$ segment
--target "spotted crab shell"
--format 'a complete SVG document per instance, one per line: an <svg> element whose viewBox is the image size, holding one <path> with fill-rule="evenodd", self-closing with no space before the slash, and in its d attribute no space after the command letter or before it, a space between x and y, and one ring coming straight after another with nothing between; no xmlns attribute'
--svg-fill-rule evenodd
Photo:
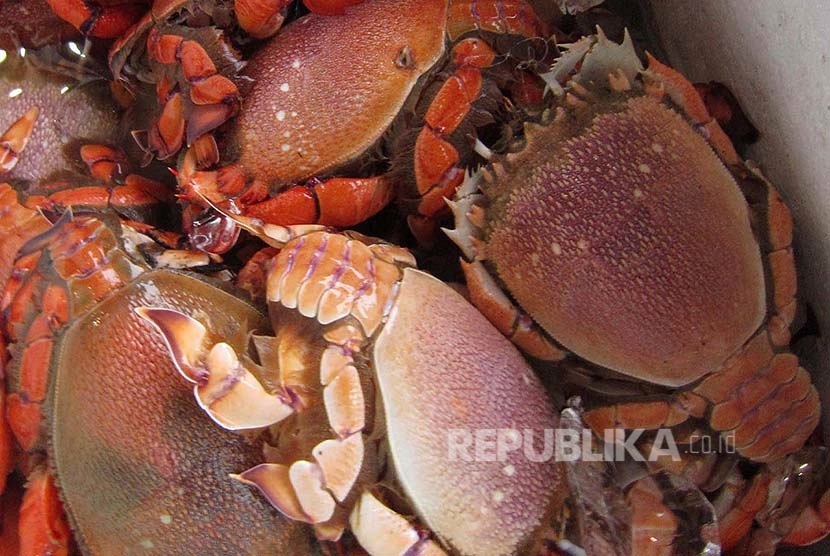
<svg viewBox="0 0 830 556"><path fill-rule="evenodd" d="M472 457L474 461L452 460L447 446L453 430L473 436L491 431L494 443L498 434L524 434L529 430L536 435L532 448L541 454L541 435L557 426L558 419L538 379L516 349L459 294L436 279L418 270L406 269L393 309L373 348L377 386L381 394L389 448L396 475L425 525L461 554L515 554L522 547L527 548L535 532L544 525L546 512L564 497L561 472L555 461L530 461L524 449L506 452L503 462L494 457Z"/></svg>
<svg viewBox="0 0 830 556"><path fill-rule="evenodd" d="M332 16L308 15L287 26L248 62L247 75L255 81L244 102L235 130L240 163L253 177L267 182L294 183L335 168L354 159L375 144L397 116L420 77L436 63L445 51L445 25L435 23L447 20L447 1L380 0L349 7L344 15Z"/></svg>
<svg viewBox="0 0 830 556"><path fill-rule="evenodd" d="M500 160L481 187L489 202L483 240L486 263L522 308L563 347L590 362L630 376L669 386L685 385L716 369L751 337L766 317L765 277L759 245L752 228L748 206L733 175L705 140L673 105L647 94L638 78L642 67L629 41L617 46L601 35L595 41L578 43L563 58L566 73L582 60L581 70L572 78L587 91L587 101L570 104L564 99L550 125L529 128L525 148ZM617 93L608 90L608 74L620 70L633 85L631 92Z"/></svg>
<svg viewBox="0 0 830 556"><path fill-rule="evenodd" d="M145 273L70 325L63 335L54 367L50 454L76 538L86 554L115 554L159 551L164 554L205 553L251 553L310 554L314 551L309 533L298 524L283 519L266 502L228 480L228 472L256 461L262 451L257 443L231 433L214 430L206 416L191 401L189 388L179 382L161 343L151 340L151 329L133 311L138 306L150 304L180 308L200 308L218 338L243 337L240 326L263 324L263 317L250 305L198 278L164 269Z"/></svg>

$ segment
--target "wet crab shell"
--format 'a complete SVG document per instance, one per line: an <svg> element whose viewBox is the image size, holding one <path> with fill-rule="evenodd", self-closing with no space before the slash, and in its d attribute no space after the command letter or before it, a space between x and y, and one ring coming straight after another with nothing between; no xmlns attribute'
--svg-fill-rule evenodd
<svg viewBox="0 0 830 556"><path fill-rule="evenodd" d="M245 72L254 82L235 125L235 143L240 165L255 178L267 183L285 184L298 182L333 169L356 158L377 142L398 114L420 77L436 63L445 51L445 26L435 24L447 19L448 1L442 0L414 3L408 0L380 0L349 7L344 15L333 17L311 14L288 25L249 61Z"/></svg>
<svg viewBox="0 0 830 556"><path fill-rule="evenodd" d="M485 229L475 246L466 239L465 250L472 259L479 255L524 310L562 346L584 359L617 372L666 386L686 385L716 369L760 327L767 314L764 268L747 203L734 177L709 144L672 105L639 91L616 93L591 86L591 101L572 106L563 103L550 125L528 127L526 147L496 163L480 185L488 201ZM620 54L626 46L611 48L608 57L621 63L633 83L641 68L636 57ZM608 82L598 62L587 56L579 75L580 83Z"/></svg>
<svg viewBox="0 0 830 556"><path fill-rule="evenodd" d="M513 180L526 185L503 205L493 207L486 252L502 280L521 303L564 346L583 357L605 367L675 387L696 380L720 364L759 327L766 313L763 266L751 228L746 204L728 170L716 161L708 144L676 113L647 97L629 99L605 113L591 114L591 127L574 136L536 136L512 162L517 170ZM547 158L551 143L563 145L552 157L556 162L538 165L541 156ZM539 259L526 256L528 245ZM559 287L550 288L552 274ZM602 186L606 179L615 185Z"/></svg>
<svg viewBox="0 0 830 556"><path fill-rule="evenodd" d="M251 305L196 276L168 270L149 270L134 249L138 234L129 235L112 220L86 216L65 217L52 226L43 215L19 205L11 187L0 186L0 218L7 226L3 244L18 252L17 262L37 256L40 264L13 267L6 248L0 252L0 278L11 277L2 294L4 336L18 342L9 349L13 359L4 367L10 398L24 392L22 405L44 415L34 426L30 463L46 455L48 468L54 476L78 545L84 554L111 554L158 550L166 554L266 552L297 554L313 553L309 531L283 520L268 504L227 480L227 474L239 466L252 464L260 456L260 444L232 434L212 431L205 416L190 403L188 391L176 379L162 343L153 342L150 329L132 310L146 303L179 308L204 307L203 317L211 322L216 333L244 344L245 336L239 333L241 325L259 326L264 317ZM41 522L28 511L27 523L36 528ZM34 392L46 391L41 409ZM22 527L21 538L37 533ZM59 514L39 517L58 521Z"/></svg>

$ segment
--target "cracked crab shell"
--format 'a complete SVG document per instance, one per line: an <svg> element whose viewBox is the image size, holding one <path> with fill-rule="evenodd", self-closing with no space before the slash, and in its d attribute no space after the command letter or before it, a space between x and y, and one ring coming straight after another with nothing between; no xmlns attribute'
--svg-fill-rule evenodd
<svg viewBox="0 0 830 556"><path fill-rule="evenodd" d="M485 190L489 198L497 198L488 214L487 257L515 299L549 334L569 350L593 363L642 379L669 386L684 385L717 368L758 329L766 315L765 282L759 245L753 233L748 207L736 181L706 141L672 107L646 95L606 95L604 99L573 110L566 108L568 115L543 128L531 129L526 148L506 160L507 171L499 170Z"/></svg>
<svg viewBox="0 0 830 556"><path fill-rule="evenodd" d="M344 15L332 16L308 15L283 28L278 35L250 60L246 74L255 81L246 97L235 130L236 146L239 152L239 163L255 178L266 182L293 183L333 169L356 158L377 142L398 114L421 75L434 65L445 50L444 23L447 16L447 0L380 0L349 7Z"/></svg>
<svg viewBox="0 0 830 556"><path fill-rule="evenodd" d="M192 403L192 391L178 380L164 346L133 310L137 307L147 305L193 310L204 307L204 317L215 337L245 339L239 332L262 323L262 316L249 305L197 278L164 270L146 273L70 326L63 336L54 374L51 454L65 505L79 544L88 554L240 554L247 553L314 554L314 543L303 526L280 517L263 499L227 478L229 472L252 465L262 456L257 443L215 428L206 416Z"/></svg>
<svg viewBox="0 0 830 556"><path fill-rule="evenodd" d="M541 440L545 430L554 429L559 421L543 388L515 347L460 295L435 278L416 270L406 269L393 310L374 347L376 375L383 402L389 446L396 475L426 526L460 554L501 555L521 553L533 541L532 535L542 525L548 510L563 493L559 469L551 457L546 461L531 461L519 444L499 459L495 446L497 437L506 443L531 440L526 431L534 432L533 448L542 455ZM471 444L465 453L455 453L453 446L466 438Z"/></svg>

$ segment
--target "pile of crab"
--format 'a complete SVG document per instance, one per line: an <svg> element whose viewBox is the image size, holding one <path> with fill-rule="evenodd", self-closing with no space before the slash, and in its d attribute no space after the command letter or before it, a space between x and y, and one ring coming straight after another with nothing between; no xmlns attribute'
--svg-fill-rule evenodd
<svg viewBox="0 0 830 556"><path fill-rule="evenodd" d="M596 2L508 0L134 0L5 0L0 5L0 360L5 387L0 390L0 551L4 554L361 554L568 555L773 554L778 546L812 544L830 534L830 460L820 438L818 393L795 351L805 312L797 297L791 214L774 187L753 164L742 159L722 126L723 98L704 98L681 74L636 48L626 30L610 40L593 22L617 21Z"/></svg>

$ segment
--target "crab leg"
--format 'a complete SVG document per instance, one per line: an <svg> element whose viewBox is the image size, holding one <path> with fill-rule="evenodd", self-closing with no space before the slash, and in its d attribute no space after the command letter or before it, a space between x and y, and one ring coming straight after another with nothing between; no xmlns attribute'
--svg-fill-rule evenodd
<svg viewBox="0 0 830 556"><path fill-rule="evenodd" d="M38 468L29 475L21 507L18 526L21 556L32 556L46 554L57 556L69 555L70 531L53 478L43 468Z"/></svg>
<svg viewBox="0 0 830 556"><path fill-rule="evenodd" d="M147 8L147 3L135 0L127 0L119 2L107 2L103 4L92 0L46 0L57 16L68 22L86 36L108 39L116 38L121 35L143 15Z"/></svg>
<svg viewBox="0 0 830 556"><path fill-rule="evenodd" d="M239 108L240 100L238 88L230 79L220 74L207 51L196 41L172 34L161 34L155 27L147 36L147 50L149 59L156 64L162 74L157 80L157 94L159 103L163 108L157 121L145 132L134 132L134 137L143 149L161 159L166 159L176 154L184 144L189 146L198 138L214 129L235 115Z"/></svg>
<svg viewBox="0 0 830 556"><path fill-rule="evenodd" d="M272 198L246 206L244 211L246 215L279 225L307 224L311 223L342 228L353 226L376 214L390 202L394 194L393 185L385 175L369 178L335 178L293 187Z"/></svg>
<svg viewBox="0 0 830 556"><path fill-rule="evenodd" d="M241 28L255 38L263 39L272 36L283 24L285 17L285 8L290 4L290 0L234 0L234 11Z"/></svg>
<svg viewBox="0 0 830 556"><path fill-rule="evenodd" d="M4 240L0 246L0 283L5 285L14 271L14 258L20 247L33 237L49 228L49 222L42 215L21 205L18 200L16 192L7 184L0 184L0 227L5 231ZM4 492L6 478L13 466L14 442L8 420L9 401L6 396L6 390L4 387L0 397L0 493ZM0 335L0 366L4 371L3 375L8 376L8 353L6 347L6 333ZM0 300L4 297L0 294Z"/></svg>
<svg viewBox="0 0 830 556"><path fill-rule="evenodd" d="M35 123L37 119L39 111L38 107L33 107L20 118L11 125L0 138L0 174L11 171L17 163L19 156L24 149L33 131Z"/></svg>
<svg viewBox="0 0 830 556"><path fill-rule="evenodd" d="M554 344L532 320L529 316L513 305L479 261L468 263L462 260L461 262L472 302L502 333L528 355L542 360L559 361L568 354Z"/></svg>
<svg viewBox="0 0 830 556"><path fill-rule="evenodd" d="M455 132L470 112L473 103L482 93L483 81L481 70L491 65L497 55L483 40L470 38L459 42L452 50L453 61L456 67L453 75L446 80L431 103L424 118L424 124L416 140L414 151L414 167L415 181L420 198L416 214L409 217L410 228L422 243L429 243L434 232L434 218L446 209L445 198L451 198L464 179L464 170L459 167L460 155L454 146L448 141L448 137Z"/></svg>
<svg viewBox="0 0 830 556"><path fill-rule="evenodd" d="M205 345L206 329L200 322L176 310L144 307L135 310L141 317L153 324L161 334L181 375L194 386L194 395L198 403L217 424L229 430L242 430L263 428L283 420L295 412L290 392L268 393L244 363L240 361L232 347L224 342L217 343L208 350Z"/></svg>
<svg viewBox="0 0 830 556"><path fill-rule="evenodd" d="M164 212L173 198L173 193L170 188L160 183L135 174L127 174L122 183L116 184L115 179L123 176L127 170L126 156L121 150L104 145L88 144L81 147L80 154L92 177L104 183L104 185L75 186L71 183L48 184L41 195L37 188L30 188L30 193L25 200L25 206L31 209L63 212L66 208L79 207L94 211L113 210L124 217L135 220L152 220L154 214L160 211Z"/></svg>
<svg viewBox="0 0 830 556"><path fill-rule="evenodd" d="M268 300L288 308L296 308L302 316L315 319L322 325L332 324L323 335L326 344L319 361L319 381L329 426L336 436L318 443L311 451L314 461L298 460L289 466L278 464L263 464L238 475L239 480L254 485L281 511L290 517L314 524L318 537L337 539L346 525L346 516L337 511L337 505L345 500L358 480L364 461L363 433L366 426L364 394L356 359L360 349L379 326L400 273L394 262L412 263L411 255L401 250L383 245L368 246L340 235L318 233L301 238L278 255L268 281ZM345 320L350 317L357 322L352 324ZM304 257L313 257L313 263Z"/></svg>
<svg viewBox="0 0 830 556"><path fill-rule="evenodd" d="M423 556L437 556L447 554L439 545L429 538L424 538L420 532L405 518L382 503L370 491L363 491L350 515L349 520L351 529L360 544L370 555L417 554Z"/></svg>
<svg viewBox="0 0 830 556"><path fill-rule="evenodd" d="M344 10L350 6L360 4L366 0L303 0L303 4L312 12L322 15L338 15L344 13Z"/></svg>
<svg viewBox="0 0 830 556"><path fill-rule="evenodd" d="M693 84L688 81L681 73L661 63L649 54L647 69L643 72L643 76L646 80L646 91L660 99L665 93L678 105L701 131L724 162L731 166L739 165L741 160L734 148L731 141L713 117L709 113L703 100Z"/></svg>

